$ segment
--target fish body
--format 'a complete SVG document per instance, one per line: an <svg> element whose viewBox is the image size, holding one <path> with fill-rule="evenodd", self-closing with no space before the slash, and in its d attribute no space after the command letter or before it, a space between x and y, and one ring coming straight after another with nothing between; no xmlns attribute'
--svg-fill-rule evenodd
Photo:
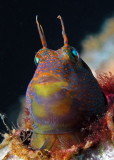
<svg viewBox="0 0 114 160"><path fill-rule="evenodd" d="M59 135L70 134L74 133L79 132L85 122L89 123L95 119L97 115L101 116L106 110L105 98L103 93L98 83L87 64L80 58L78 53L75 48L74 48L69 45L64 44L64 46L56 51L49 49L45 47L39 50L35 56L35 62L37 63L37 67L34 75L28 86L26 94L26 102L33 121L33 139L32 144L38 148L50 148L49 146L55 142L56 137L55 139L54 135ZM41 145L37 144L41 141ZM48 137L48 143L46 137ZM51 135L51 138L48 136ZM42 139L42 135L44 135Z"/></svg>
<svg viewBox="0 0 114 160"><path fill-rule="evenodd" d="M89 118L95 117L96 115L100 115L105 112L105 103L103 93L92 73L90 69L82 59L77 56L72 58L68 55L72 54L71 52L71 48L68 49L64 47L56 51L51 50L47 49L39 51L36 56L40 57L40 61L38 65L34 75L28 87L27 92L27 101L29 108L31 114L37 127L37 132L43 134L50 134L54 133L54 134L70 132L79 129L81 125L77 125L85 120Z"/></svg>

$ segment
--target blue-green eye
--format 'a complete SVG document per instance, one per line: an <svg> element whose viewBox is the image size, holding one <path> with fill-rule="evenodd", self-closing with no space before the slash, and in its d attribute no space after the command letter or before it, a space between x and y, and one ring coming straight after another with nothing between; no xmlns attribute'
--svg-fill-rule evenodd
<svg viewBox="0 0 114 160"><path fill-rule="evenodd" d="M37 66L40 60L39 58L35 56L34 61L36 66Z"/></svg>
<svg viewBox="0 0 114 160"><path fill-rule="evenodd" d="M72 47L71 52L74 57L79 57L79 55L77 51L75 51L77 50L73 48Z"/></svg>

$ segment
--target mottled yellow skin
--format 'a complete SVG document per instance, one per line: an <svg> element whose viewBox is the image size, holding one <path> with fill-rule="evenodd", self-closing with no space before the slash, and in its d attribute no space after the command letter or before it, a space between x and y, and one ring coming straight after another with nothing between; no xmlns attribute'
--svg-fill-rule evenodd
<svg viewBox="0 0 114 160"><path fill-rule="evenodd" d="M68 85L68 83L66 82L62 81L60 82L50 83L40 84L40 83L33 86L33 87L36 91L36 94L44 97L47 97L52 95L62 89L60 88L63 87L67 87Z"/></svg>

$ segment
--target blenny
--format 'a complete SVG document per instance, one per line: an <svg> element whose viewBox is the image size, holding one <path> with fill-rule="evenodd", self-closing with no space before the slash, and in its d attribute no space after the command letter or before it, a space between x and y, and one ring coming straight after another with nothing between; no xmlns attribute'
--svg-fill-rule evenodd
<svg viewBox="0 0 114 160"><path fill-rule="evenodd" d="M28 86L26 94L26 104L29 111L31 115L33 123L33 133L31 142L31 146L36 149L52 149L55 147L63 148L64 149L76 144L79 144L81 140L81 130L85 125L89 124L95 120L98 116L102 116L106 109L106 99L103 92L98 83L87 64L81 59L76 49L69 45L67 36L65 30L64 24L61 16L57 16L60 20L62 27L62 34L64 41L64 46L59 49L55 51L47 48L46 40L43 29L39 22L36 16L36 21L39 33L43 48L38 51L35 56L35 63L37 67L33 77Z"/></svg>

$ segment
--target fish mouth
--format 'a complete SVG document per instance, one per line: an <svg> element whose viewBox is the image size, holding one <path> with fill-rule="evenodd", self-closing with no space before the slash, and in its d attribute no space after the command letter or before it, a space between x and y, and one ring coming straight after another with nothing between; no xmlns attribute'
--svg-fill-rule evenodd
<svg viewBox="0 0 114 160"><path fill-rule="evenodd" d="M42 84L46 83L57 82L63 81L61 79L54 77L56 76L48 75L44 75L38 78L38 83L44 83Z"/></svg>

